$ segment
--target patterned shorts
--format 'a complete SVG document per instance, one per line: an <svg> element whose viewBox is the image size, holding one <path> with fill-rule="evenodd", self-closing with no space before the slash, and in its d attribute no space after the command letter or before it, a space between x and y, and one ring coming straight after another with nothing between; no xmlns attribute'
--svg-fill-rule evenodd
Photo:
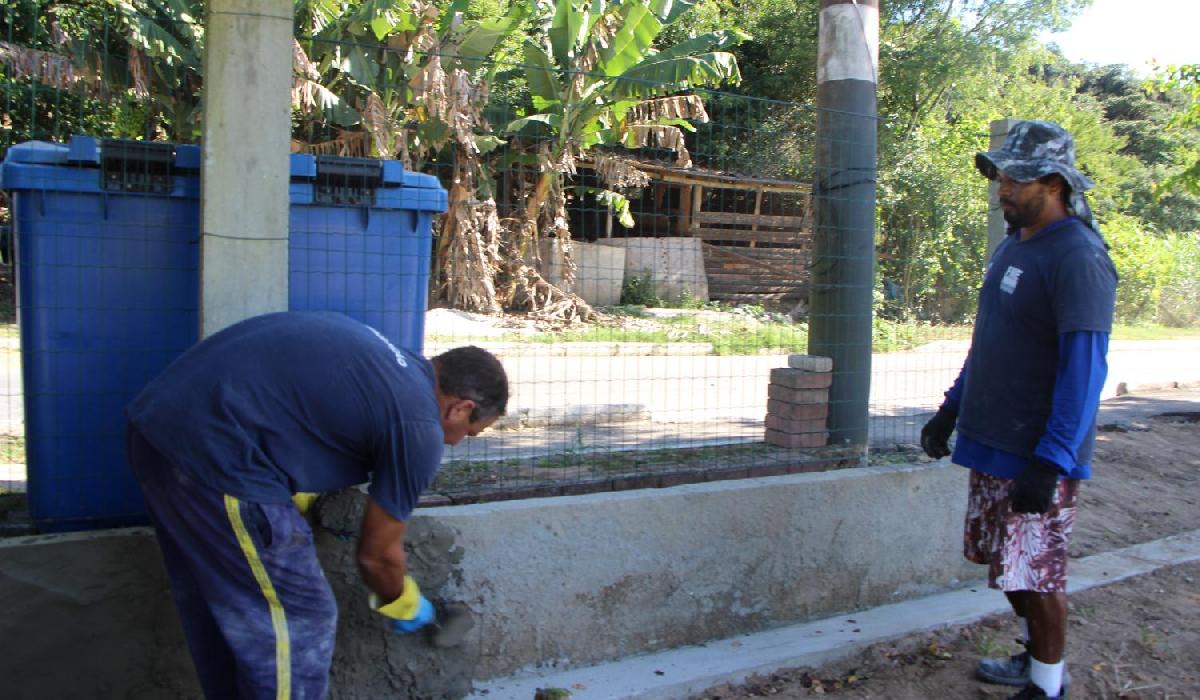
<svg viewBox="0 0 1200 700"><path fill-rule="evenodd" d="M967 512L964 533L964 554L968 560L989 566L988 586L1008 592L1019 591L1052 592L1065 591L1069 537L1076 514L1076 502L1080 482L1076 480L1060 480L1054 502L1045 514L1018 514L1011 511L1009 491L1014 481L971 470Z"/></svg>

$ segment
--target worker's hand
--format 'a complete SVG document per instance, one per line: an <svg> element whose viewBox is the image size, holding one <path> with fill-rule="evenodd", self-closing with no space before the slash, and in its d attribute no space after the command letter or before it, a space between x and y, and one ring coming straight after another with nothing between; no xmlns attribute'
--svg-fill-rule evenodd
<svg viewBox="0 0 1200 700"><path fill-rule="evenodd" d="M423 595L414 579L406 574L401 596L387 605L378 606L375 595L371 594L370 599L371 607L384 616L390 618L393 630L399 633L409 633L415 631L436 620L436 613L433 606Z"/></svg>
<svg viewBox="0 0 1200 700"><path fill-rule="evenodd" d="M1016 513L1040 514L1046 512L1053 502L1060 472L1054 464L1035 456L1015 480L1010 492L1012 511Z"/></svg>
<svg viewBox="0 0 1200 700"><path fill-rule="evenodd" d="M957 413L953 408L943 405L921 430L920 441L921 447L928 456L934 459L938 459L952 454L947 443L956 425Z"/></svg>
<svg viewBox="0 0 1200 700"><path fill-rule="evenodd" d="M417 631L428 624L436 622L436 613L434 608L428 599L421 594L417 612L411 619L404 620L400 619L396 619L391 622L392 630L399 634L405 634Z"/></svg>
<svg viewBox="0 0 1200 700"><path fill-rule="evenodd" d="M299 492L292 495L292 500L301 514L306 516L320 495L319 493L305 492Z"/></svg>

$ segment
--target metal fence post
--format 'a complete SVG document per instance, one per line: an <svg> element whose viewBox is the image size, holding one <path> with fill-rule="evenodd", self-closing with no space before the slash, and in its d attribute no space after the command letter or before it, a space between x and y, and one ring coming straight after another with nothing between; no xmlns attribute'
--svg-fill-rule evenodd
<svg viewBox="0 0 1200 700"><path fill-rule="evenodd" d="M877 91L879 27L879 0L821 0L818 58L818 99L816 169L814 186L815 242L812 275L809 354L832 357L835 376L830 393L829 431L831 444L866 444L868 436L868 407L871 370L877 128Z"/></svg>
<svg viewBox="0 0 1200 700"><path fill-rule="evenodd" d="M996 247L1004 238L1007 232L1007 225L1003 217L1003 213L998 204L998 182L989 182L987 236L989 257ZM989 150L997 150L1002 147L1010 130L1018 121L1014 119L993 120L990 124L990 135Z"/></svg>

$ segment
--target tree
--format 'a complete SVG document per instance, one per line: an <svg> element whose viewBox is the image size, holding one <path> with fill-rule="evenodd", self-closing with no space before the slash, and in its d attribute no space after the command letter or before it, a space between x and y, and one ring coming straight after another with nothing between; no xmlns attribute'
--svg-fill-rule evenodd
<svg viewBox="0 0 1200 700"><path fill-rule="evenodd" d="M137 138L172 138L185 141L198 139L203 36L201 0L146 0L136 3L117 0L87 0L77 3L17 3L6 8L10 42L0 42L0 59L11 77L38 84L44 97L49 92L55 100L88 100L90 109L80 111L81 131ZM57 119L69 118L60 107L54 114ZM19 104L37 104L36 98Z"/></svg>
<svg viewBox="0 0 1200 700"><path fill-rule="evenodd" d="M1187 143L1181 144L1175 155L1182 170L1166 178L1157 189L1161 197L1178 187L1194 195L1200 195L1200 139L1195 138L1200 125L1200 64L1186 64L1178 66L1168 66L1159 70L1156 80L1151 85L1152 89L1161 93L1176 91L1184 95L1187 102L1186 106L1174 115L1168 126L1191 137Z"/></svg>
<svg viewBox="0 0 1200 700"><path fill-rule="evenodd" d="M655 39L695 5L685 0L552 0L538 18L539 34L526 39L523 52L534 113L509 122L506 132L536 141L538 176L524 207L524 218L510 254L517 262L536 257L538 238L556 237L563 245L568 281L572 270L569 252L570 233L565 217L564 177L574 174L578 160L591 156L607 186L597 194L626 226L632 224L621 185L639 182L639 174L628 161L601 148L657 146L675 151L678 163L691 165L682 130L693 128L689 120L707 120L702 99L685 93L692 88L735 82L740 78L735 57L725 50L745 37L741 32L720 30L689 38L664 49L655 49ZM590 315L591 311L582 300L557 293L541 277L534 266L519 262L512 272L511 301L542 312L552 305L557 316Z"/></svg>
<svg viewBox="0 0 1200 700"><path fill-rule="evenodd" d="M314 118L301 126L301 133L320 134L322 124L334 125L337 136L329 141L300 145L301 150L401 159L407 168L418 169L433 159L447 154L453 163L447 215L442 217L438 248L437 294L458 308L494 313L501 309L493 280L500 267L499 230L490 172L480 158L502 144L482 115L497 62L489 60L503 41L522 27L529 9L516 3L506 14L494 19L467 19L468 0L454 0L441 9L429 3L380 1L349 5L331 0L299 0L297 15L308 51L297 41L296 105Z"/></svg>

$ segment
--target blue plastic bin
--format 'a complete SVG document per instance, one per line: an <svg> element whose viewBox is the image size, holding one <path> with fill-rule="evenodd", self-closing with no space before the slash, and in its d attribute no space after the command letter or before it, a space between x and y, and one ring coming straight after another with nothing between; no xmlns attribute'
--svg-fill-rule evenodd
<svg viewBox="0 0 1200 700"><path fill-rule="evenodd" d="M34 141L10 148L0 169L0 186L11 194L24 397L28 499L32 518L42 531L60 531L124 525L145 521L140 491L129 471L123 455L123 410L126 403L176 356L196 342L198 325L199 148L156 143L98 141L88 137L74 137L68 146Z"/></svg>
<svg viewBox="0 0 1200 700"><path fill-rule="evenodd" d="M430 269L432 215L447 210L447 194L435 177L404 171L400 162L293 154L290 161L289 309L337 311L372 326L396 345L421 353Z"/></svg>

